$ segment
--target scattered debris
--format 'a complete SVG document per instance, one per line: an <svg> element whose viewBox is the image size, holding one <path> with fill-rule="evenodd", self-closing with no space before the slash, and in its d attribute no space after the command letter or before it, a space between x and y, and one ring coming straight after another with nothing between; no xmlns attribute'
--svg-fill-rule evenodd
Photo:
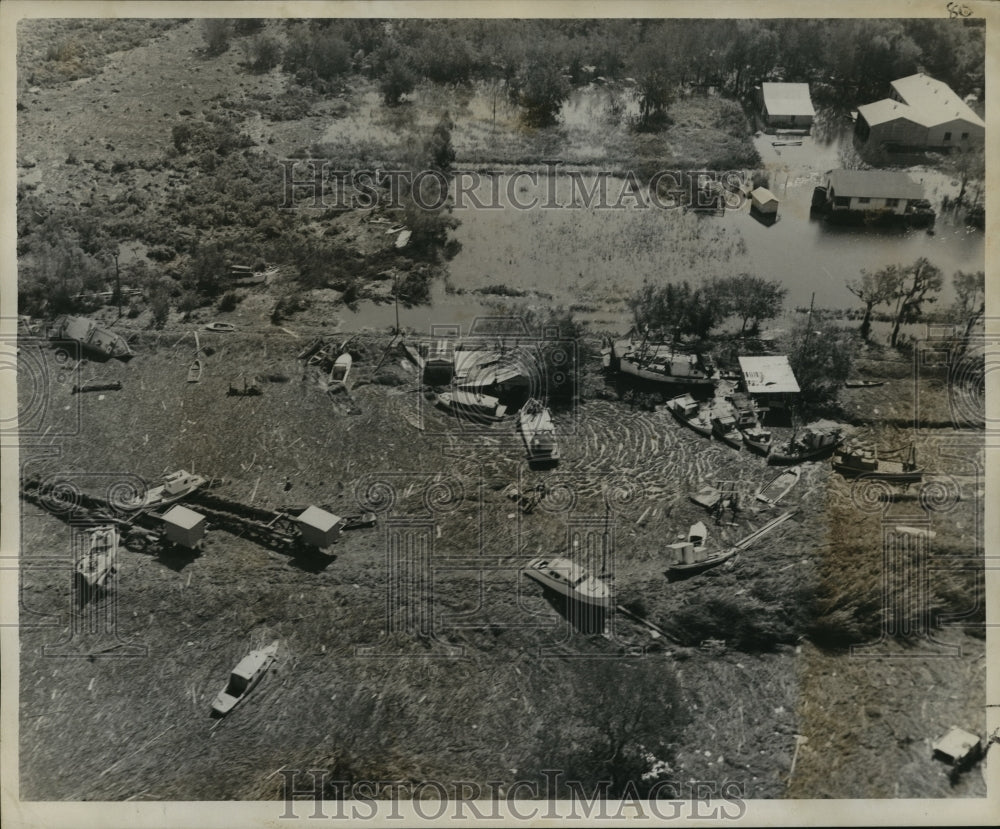
<svg viewBox="0 0 1000 829"><path fill-rule="evenodd" d="M81 393L115 390L122 390L122 384L119 380L106 383L85 383L81 385L73 385L71 394Z"/></svg>
<svg viewBox="0 0 1000 829"><path fill-rule="evenodd" d="M234 386L230 382L227 392L227 396L238 396L243 397L254 396L258 396L262 394L256 378L248 385L246 378L243 378L243 384L242 389Z"/></svg>
<svg viewBox="0 0 1000 829"><path fill-rule="evenodd" d="M90 535L88 549L81 555L76 565L76 572L89 587L105 587L108 581L117 571L117 557L119 534L113 525L94 527L87 531Z"/></svg>

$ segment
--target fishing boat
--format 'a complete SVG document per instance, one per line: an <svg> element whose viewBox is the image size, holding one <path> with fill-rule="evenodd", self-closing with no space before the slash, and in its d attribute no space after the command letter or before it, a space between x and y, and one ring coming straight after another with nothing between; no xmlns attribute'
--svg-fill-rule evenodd
<svg viewBox="0 0 1000 829"><path fill-rule="evenodd" d="M205 329L209 331L220 333L229 333L235 331L235 326L229 323L216 321L206 324Z"/></svg>
<svg viewBox="0 0 1000 829"><path fill-rule="evenodd" d="M187 376L187 382L192 383L200 382L202 371L202 361L199 359L195 359L189 366Z"/></svg>
<svg viewBox="0 0 1000 829"><path fill-rule="evenodd" d="M736 425L736 418L730 414L712 417L712 432L713 436L738 450L742 448L742 435Z"/></svg>
<svg viewBox="0 0 1000 829"><path fill-rule="evenodd" d="M665 406L679 422L687 426L702 436L709 437L712 433L712 424L707 414L703 412L697 401L689 394L684 394L667 400Z"/></svg>
<svg viewBox="0 0 1000 829"><path fill-rule="evenodd" d="M682 542L678 542L667 545L667 549L671 551L671 562L683 561L684 550L691 546L696 554L704 551L705 547L705 541L707 537L707 529L703 522L698 521L690 526L687 540Z"/></svg>
<svg viewBox="0 0 1000 829"><path fill-rule="evenodd" d="M854 379L845 381L844 385L848 388L864 388L875 387L884 385L886 381L882 380L870 380Z"/></svg>
<svg viewBox="0 0 1000 829"><path fill-rule="evenodd" d="M345 352L337 356L330 373L330 379L331 383L345 384L352 366L352 358L349 353Z"/></svg>
<svg viewBox="0 0 1000 829"><path fill-rule="evenodd" d="M279 644L277 640L266 647L252 651L238 663L231 673L227 685L216 697L212 705L213 715L223 716L232 711L259 683L276 658Z"/></svg>
<svg viewBox="0 0 1000 829"><path fill-rule="evenodd" d="M457 390L438 394L436 405L440 408L460 418L482 422L498 422L506 415L506 406L496 398L488 395L467 391Z"/></svg>
<svg viewBox="0 0 1000 829"><path fill-rule="evenodd" d="M523 406L517 415L517 424L526 446L529 462L537 464L558 462L560 455L556 440L554 427L549 410L538 399L530 398Z"/></svg>
<svg viewBox="0 0 1000 829"><path fill-rule="evenodd" d="M801 433L794 435L789 440L773 446L767 457L768 464L792 464L819 459L830 456L844 439L844 427L840 424L830 421L819 421L804 428Z"/></svg>
<svg viewBox="0 0 1000 829"><path fill-rule="evenodd" d="M163 484L148 489L145 494L130 501L123 502L122 506L127 509L147 509L179 500L194 491L207 482L205 478L194 473L190 473L185 470L179 470L163 476Z"/></svg>
<svg viewBox="0 0 1000 829"><path fill-rule="evenodd" d="M526 575L548 588L557 592L571 600L580 602L587 605L607 609L611 604L611 590L605 582L588 574L586 570L574 562L564 557L539 557L530 561L524 571Z"/></svg>
<svg viewBox="0 0 1000 829"><path fill-rule="evenodd" d="M672 344L662 343L649 343L644 338L640 345L636 346L630 338L613 342L610 362L622 373L648 381L685 386L710 387L719 379L719 372L710 356L677 352Z"/></svg>
<svg viewBox="0 0 1000 829"><path fill-rule="evenodd" d="M772 433L761 426L757 425L746 429L741 430L742 438L744 443L751 451L763 456L767 456L771 450L773 442L773 437Z"/></svg>
<svg viewBox="0 0 1000 829"><path fill-rule="evenodd" d="M91 587L103 587L116 572L116 564L119 536L116 528L112 525L93 528L89 530L90 539L87 551L82 554L76 565L76 573Z"/></svg>
<svg viewBox="0 0 1000 829"><path fill-rule="evenodd" d="M915 447L911 445L906 460L901 461L880 459L874 447L853 446L845 448L833 456L832 464L834 469L846 477L863 476L868 479L876 479L894 483L907 484L921 482L925 470L917 465Z"/></svg>
<svg viewBox="0 0 1000 829"><path fill-rule="evenodd" d="M769 482L758 489L755 498L769 506L774 506L783 499L800 478L800 471L798 467L792 467L778 473Z"/></svg>

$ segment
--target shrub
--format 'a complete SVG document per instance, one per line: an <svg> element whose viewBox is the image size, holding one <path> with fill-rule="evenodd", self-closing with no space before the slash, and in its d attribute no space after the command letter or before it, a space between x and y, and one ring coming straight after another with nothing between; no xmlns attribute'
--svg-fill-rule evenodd
<svg viewBox="0 0 1000 829"><path fill-rule="evenodd" d="M282 50L276 39L267 35L259 35L246 43L245 49L247 64L252 71L259 73L267 72L279 65L281 61Z"/></svg>
<svg viewBox="0 0 1000 829"><path fill-rule="evenodd" d="M221 55L228 50L230 45L231 29L229 21L221 19L209 19L204 21L203 35L206 46L206 53L211 56Z"/></svg>
<svg viewBox="0 0 1000 829"><path fill-rule="evenodd" d="M220 299L217 306L219 312L231 312L236 308L243 297L235 291L229 290Z"/></svg>

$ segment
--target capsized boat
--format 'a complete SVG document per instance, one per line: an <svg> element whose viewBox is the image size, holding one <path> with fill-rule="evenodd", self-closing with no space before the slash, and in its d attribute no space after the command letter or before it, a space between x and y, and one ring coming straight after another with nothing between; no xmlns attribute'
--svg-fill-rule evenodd
<svg viewBox="0 0 1000 829"><path fill-rule="evenodd" d="M145 509L169 503L180 499L194 491L207 482L205 478L195 473L190 473L183 469L164 475L162 484L147 490L145 494L122 504L127 509Z"/></svg>
<svg viewBox="0 0 1000 829"><path fill-rule="evenodd" d="M237 706L261 680L275 659L280 643L276 640L267 646L251 652L238 663L231 673L227 685L216 697L212 706L212 713L219 716L227 714Z"/></svg>
<svg viewBox="0 0 1000 829"><path fill-rule="evenodd" d="M440 393L435 404L440 408L463 419L484 422L498 422L506 415L506 406L500 403L499 399L492 396L474 392L459 390Z"/></svg>
<svg viewBox="0 0 1000 829"><path fill-rule="evenodd" d="M104 587L107 582L117 571L116 567L119 536L116 528L112 525L93 528L89 530L90 538L87 551L82 554L76 565L76 572L91 587Z"/></svg>
<svg viewBox="0 0 1000 829"><path fill-rule="evenodd" d="M907 458L902 461L880 459L875 447L857 446L847 447L833 456L832 463L834 469L846 477L863 476L868 479L877 479L894 483L907 484L921 482L925 470L917 465L915 447L911 445Z"/></svg>
<svg viewBox="0 0 1000 829"><path fill-rule="evenodd" d="M584 568L569 559L562 557L538 557L530 561L523 572L544 586L561 594L569 599L600 608L608 608L611 604L611 590L605 582L588 574Z"/></svg>
<svg viewBox="0 0 1000 829"><path fill-rule="evenodd" d="M620 372L649 381L686 386L712 386L719 378L719 372L710 356L678 352L672 344L643 342L637 345L630 339L621 339L612 344L612 365L616 364Z"/></svg>
<svg viewBox="0 0 1000 829"><path fill-rule="evenodd" d="M538 463L557 463L560 456L550 411L538 400L532 397L522 407L517 416L518 427L526 446L529 462Z"/></svg>
<svg viewBox="0 0 1000 829"><path fill-rule="evenodd" d="M89 318L69 315L60 315L47 329L47 338L53 341L76 342L82 350L105 357L127 360L134 356L132 351L124 337L98 325L95 321Z"/></svg>
<svg viewBox="0 0 1000 829"><path fill-rule="evenodd" d="M755 496L756 499L770 506L774 506L783 499L800 478L800 471L798 467L791 467L778 473L767 483L759 488Z"/></svg>
<svg viewBox="0 0 1000 829"><path fill-rule="evenodd" d="M705 437L712 436L712 425L708 416L702 409L699 403L689 394L685 394L669 399L665 404L667 408L679 422Z"/></svg>

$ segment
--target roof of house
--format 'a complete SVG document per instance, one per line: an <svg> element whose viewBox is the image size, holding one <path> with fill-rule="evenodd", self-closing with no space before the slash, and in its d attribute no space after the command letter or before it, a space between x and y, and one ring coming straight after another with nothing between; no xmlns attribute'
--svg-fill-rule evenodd
<svg viewBox="0 0 1000 829"><path fill-rule="evenodd" d="M892 87L903 102L888 98L858 107L858 111L869 125L877 125L903 118L925 127L931 127L957 120L963 120L985 129L984 121L947 85L922 73L892 81Z"/></svg>
<svg viewBox="0 0 1000 829"><path fill-rule="evenodd" d="M812 116L816 114L810 98L809 87L808 83L774 83L768 82L761 85L765 108L770 115L781 115Z"/></svg>
<svg viewBox="0 0 1000 829"><path fill-rule="evenodd" d="M187 508L182 505L174 505L163 517L163 522L185 529L192 529L198 526L198 524L205 520L205 516Z"/></svg>
<svg viewBox="0 0 1000 829"><path fill-rule="evenodd" d="M828 173L828 181L836 196L843 197L920 199L924 194L922 185L912 180L906 173L893 171L877 170L836 170Z"/></svg>
<svg viewBox="0 0 1000 829"><path fill-rule="evenodd" d="M756 204L766 204L772 202L777 202L780 200L770 191L762 186L752 190L751 197Z"/></svg>
<svg viewBox="0 0 1000 829"><path fill-rule="evenodd" d="M985 128L985 123L948 85L922 73L919 73L893 81L891 85L902 99L921 114L928 126L945 123L957 119L962 119Z"/></svg>
<svg viewBox="0 0 1000 829"><path fill-rule="evenodd" d="M798 393L800 389L789 364L787 356L772 355L755 357L742 356L738 357L741 370L748 392L752 394L769 393Z"/></svg>

